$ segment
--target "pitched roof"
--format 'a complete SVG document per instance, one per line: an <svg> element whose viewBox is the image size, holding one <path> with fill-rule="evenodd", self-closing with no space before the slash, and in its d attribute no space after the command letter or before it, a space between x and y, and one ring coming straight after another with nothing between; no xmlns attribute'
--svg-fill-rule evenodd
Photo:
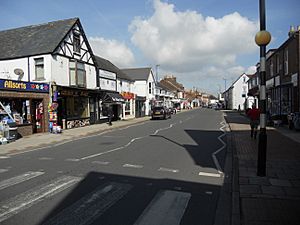
<svg viewBox="0 0 300 225"><path fill-rule="evenodd" d="M98 69L101 69L112 72L117 74L117 77L125 80L132 81L134 81L131 78L116 66L108 60L98 56L95 56L96 64Z"/></svg>
<svg viewBox="0 0 300 225"><path fill-rule="evenodd" d="M151 71L151 68L149 67L145 68L133 68L127 69L123 69L121 70L131 78L134 80L148 80L149 75Z"/></svg>
<svg viewBox="0 0 300 225"><path fill-rule="evenodd" d="M71 19L61 20L42 24L38 25L34 25L18 28L8 30L0 31L0 60L18 58L50 53L54 52L54 51L70 30L79 19L77 18L73 18Z"/></svg>

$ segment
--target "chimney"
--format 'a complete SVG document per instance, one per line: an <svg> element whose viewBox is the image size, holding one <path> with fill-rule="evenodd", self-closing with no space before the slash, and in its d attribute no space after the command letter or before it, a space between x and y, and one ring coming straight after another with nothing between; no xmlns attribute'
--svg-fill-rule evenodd
<svg viewBox="0 0 300 225"><path fill-rule="evenodd" d="M290 37L295 33L295 29L294 26L290 26L290 30L288 34L289 38Z"/></svg>

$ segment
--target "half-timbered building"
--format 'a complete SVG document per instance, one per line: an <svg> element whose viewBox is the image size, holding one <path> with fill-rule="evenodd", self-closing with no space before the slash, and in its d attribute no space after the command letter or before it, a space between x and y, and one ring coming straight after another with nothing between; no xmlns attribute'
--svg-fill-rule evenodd
<svg viewBox="0 0 300 225"><path fill-rule="evenodd" d="M1 31L0 32L0 100L5 107L9 106L12 113L15 117L18 126L28 128L23 133L25 135L36 132L43 132L48 131L49 123L49 111L53 110L56 112L50 118L50 122L56 125L60 125L64 128L71 128L86 125L90 123L90 119L89 96L97 90L95 60L93 54L79 19L73 18L36 25Z"/></svg>

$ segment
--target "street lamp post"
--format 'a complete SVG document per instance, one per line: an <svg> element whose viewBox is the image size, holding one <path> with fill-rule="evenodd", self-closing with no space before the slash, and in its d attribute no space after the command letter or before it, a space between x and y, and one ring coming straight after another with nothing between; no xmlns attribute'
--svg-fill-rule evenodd
<svg viewBox="0 0 300 225"><path fill-rule="evenodd" d="M257 172L257 176L266 176L266 154L267 144L266 121L266 107L267 109L266 100L266 45L270 42L271 38L270 32L266 31L265 12L265 0L259 0L260 24L260 31L256 34L255 39L256 44L260 46L260 90L259 108L260 110L260 129L258 145L258 151Z"/></svg>

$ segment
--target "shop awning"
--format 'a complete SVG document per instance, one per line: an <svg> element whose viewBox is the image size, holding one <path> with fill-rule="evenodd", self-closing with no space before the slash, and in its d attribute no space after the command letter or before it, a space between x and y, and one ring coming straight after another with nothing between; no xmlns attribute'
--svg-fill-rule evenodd
<svg viewBox="0 0 300 225"><path fill-rule="evenodd" d="M118 93L112 93L109 92L105 93L105 94L103 98L103 102L115 102L124 103L125 101L125 100L122 95L121 95Z"/></svg>

